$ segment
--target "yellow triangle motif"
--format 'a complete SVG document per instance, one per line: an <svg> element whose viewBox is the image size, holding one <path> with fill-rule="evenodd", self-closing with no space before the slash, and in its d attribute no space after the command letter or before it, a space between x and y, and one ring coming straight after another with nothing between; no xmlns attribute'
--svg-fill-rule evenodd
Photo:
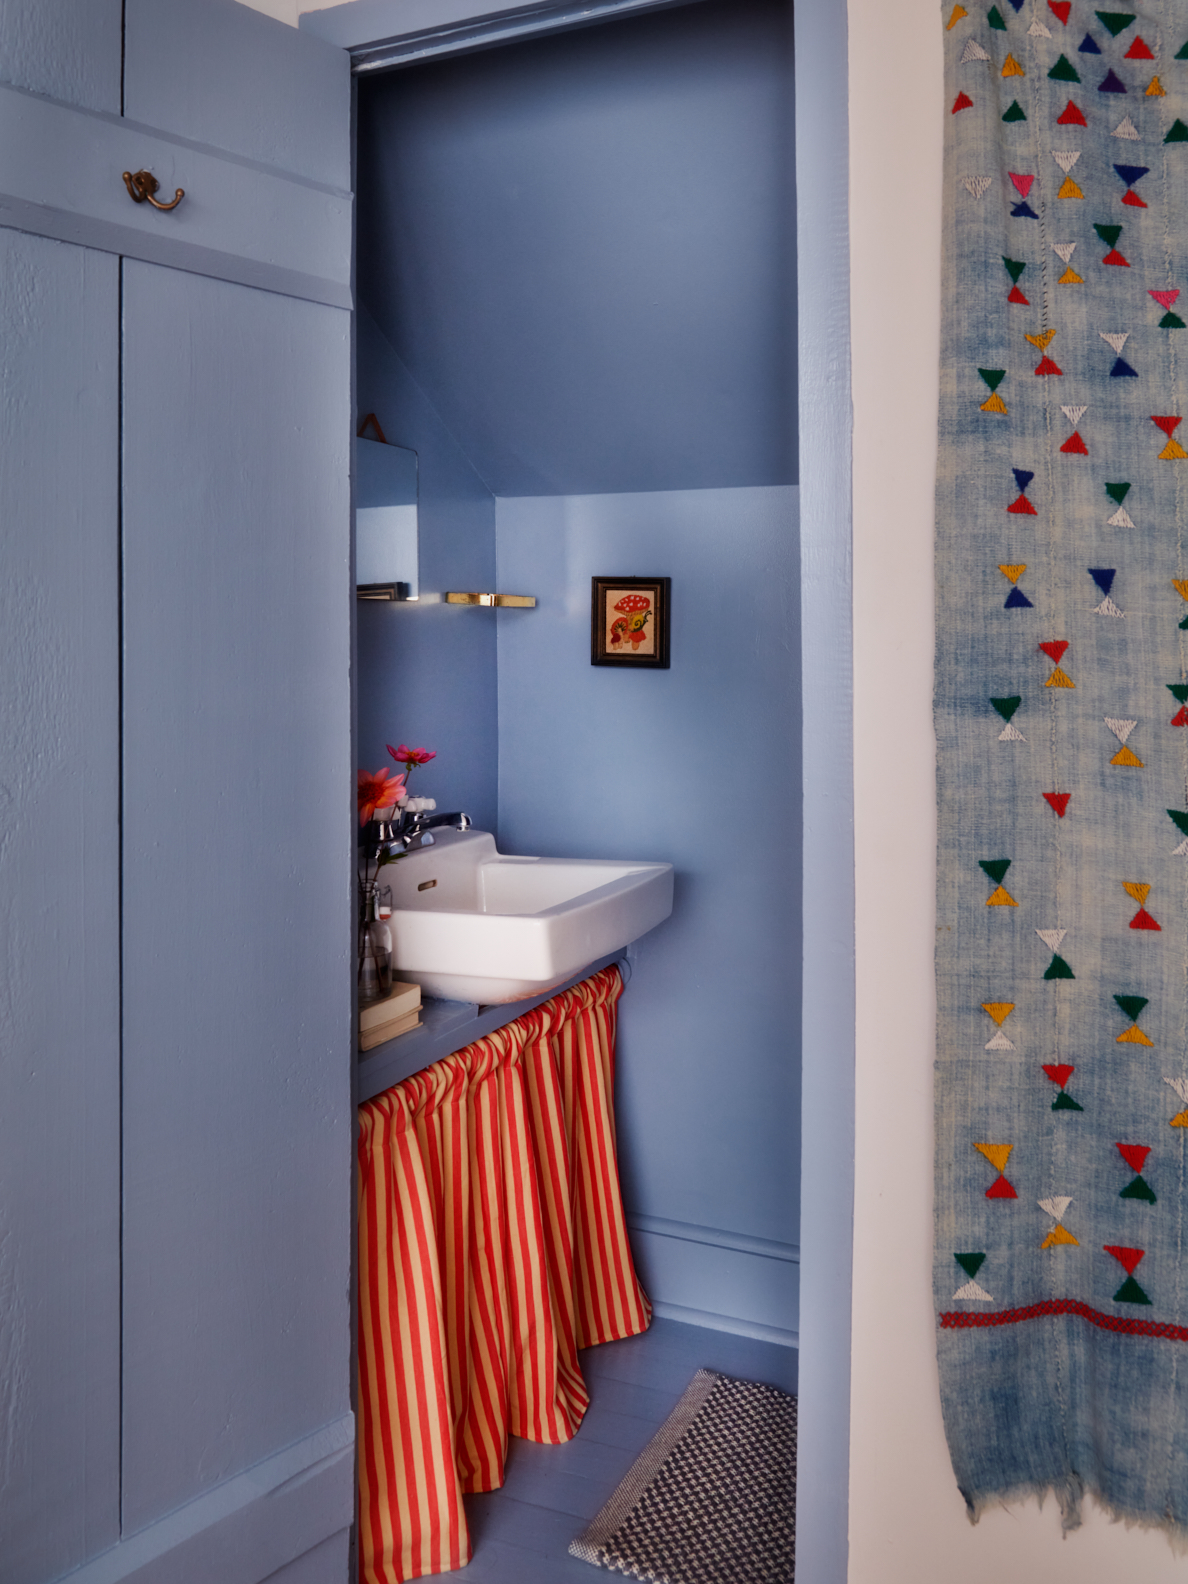
<svg viewBox="0 0 1188 1584"><path fill-rule="evenodd" d="M1158 76L1154 76L1145 91L1145 96L1166 96L1166 92L1163 88L1161 84Z"/></svg>
<svg viewBox="0 0 1188 1584"><path fill-rule="evenodd" d="M999 885L987 900L986 906L1009 906L1014 907L1018 905L1015 901L1007 892L1003 886Z"/></svg>
<svg viewBox="0 0 1188 1584"><path fill-rule="evenodd" d="M1075 684L1060 667L1056 668L1044 685L1048 687L1075 688Z"/></svg>
<svg viewBox="0 0 1188 1584"><path fill-rule="evenodd" d="M1173 1127L1177 1127L1188 1128L1188 1108L1180 1112L1170 1120L1169 1125Z"/></svg>
<svg viewBox="0 0 1188 1584"><path fill-rule="evenodd" d="M1040 1246L1041 1249L1048 1249L1061 1245L1080 1246L1078 1240L1058 1222L1053 1228Z"/></svg>
<svg viewBox="0 0 1188 1584"><path fill-rule="evenodd" d="M1153 1048L1154 1042L1144 1034L1137 1024L1133 1024L1122 1034L1117 1036L1116 1043L1132 1043Z"/></svg>
<svg viewBox="0 0 1188 1584"><path fill-rule="evenodd" d="M1084 194L1072 177L1067 176L1056 195L1058 199L1084 199Z"/></svg>
<svg viewBox="0 0 1188 1584"><path fill-rule="evenodd" d="M1000 1028L1015 1006L1016 1003L982 1003L982 1007Z"/></svg>
<svg viewBox="0 0 1188 1584"><path fill-rule="evenodd" d="M1172 585L1184 600L1188 601L1188 580L1172 579Z"/></svg>
<svg viewBox="0 0 1188 1584"><path fill-rule="evenodd" d="M946 26L946 31L951 30L958 20L959 20L969 15L967 11L961 4L955 5L949 20Z"/></svg>
<svg viewBox="0 0 1188 1584"><path fill-rule="evenodd" d="M1025 339L1042 352L1045 351L1055 337L1056 332L1053 328L1036 335L1026 334Z"/></svg>
<svg viewBox="0 0 1188 1584"><path fill-rule="evenodd" d="M974 1143L973 1147L980 1152L999 1173L1003 1173L1013 1145L1004 1144Z"/></svg>
<svg viewBox="0 0 1188 1584"><path fill-rule="evenodd" d="M1159 460L1174 460L1188 458L1188 453L1175 439L1169 439L1168 443L1158 455Z"/></svg>
<svg viewBox="0 0 1188 1584"><path fill-rule="evenodd" d="M1057 284L1079 284L1084 283L1084 278L1079 275L1070 265L1058 280Z"/></svg>
<svg viewBox="0 0 1188 1584"><path fill-rule="evenodd" d="M1003 78L1012 77L1016 76L1021 77L1025 76L1025 72L1023 68L1012 54L1008 54L1001 73Z"/></svg>
<svg viewBox="0 0 1188 1584"><path fill-rule="evenodd" d="M1012 585L1016 584L1019 578L1026 569L1026 564L998 564L998 568L1003 575L1009 580Z"/></svg>
<svg viewBox="0 0 1188 1584"><path fill-rule="evenodd" d="M1134 767L1141 768L1145 767L1142 761L1127 747L1124 744L1109 762L1112 766Z"/></svg>
<svg viewBox="0 0 1188 1584"><path fill-rule="evenodd" d="M1122 882L1123 888L1141 907L1145 902L1151 889L1151 885L1134 882Z"/></svg>
<svg viewBox="0 0 1188 1584"><path fill-rule="evenodd" d="M992 393L986 401L980 405L980 411L1008 415L1008 410L1002 398L996 393Z"/></svg>

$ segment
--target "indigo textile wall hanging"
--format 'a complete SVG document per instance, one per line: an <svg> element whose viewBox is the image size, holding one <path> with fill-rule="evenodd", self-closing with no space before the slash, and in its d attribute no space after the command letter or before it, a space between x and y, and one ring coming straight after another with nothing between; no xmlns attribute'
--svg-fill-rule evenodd
<svg viewBox="0 0 1188 1584"><path fill-rule="evenodd" d="M1073 1529L1087 1490L1116 1515L1188 1537L1188 452L1188 13L1184 0L1099 11L1080 0L946 0L945 286L937 507L939 615L936 686L940 802L935 1296L943 1409L952 1461L972 1519L992 1500L1053 1491Z"/></svg>

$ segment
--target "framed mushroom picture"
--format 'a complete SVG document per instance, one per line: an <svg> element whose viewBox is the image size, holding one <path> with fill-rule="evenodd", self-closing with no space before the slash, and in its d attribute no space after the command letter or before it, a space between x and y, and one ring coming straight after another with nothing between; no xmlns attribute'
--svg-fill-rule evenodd
<svg viewBox="0 0 1188 1584"><path fill-rule="evenodd" d="M592 583L591 665L669 668L669 630L670 578L594 577Z"/></svg>

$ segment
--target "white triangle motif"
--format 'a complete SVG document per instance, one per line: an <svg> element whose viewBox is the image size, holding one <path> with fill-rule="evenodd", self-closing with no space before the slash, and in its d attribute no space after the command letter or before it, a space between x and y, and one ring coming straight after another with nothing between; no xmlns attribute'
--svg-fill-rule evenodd
<svg viewBox="0 0 1188 1584"><path fill-rule="evenodd" d="M1037 929L1036 933L1047 946L1054 952L1058 951L1061 943L1067 933L1067 929L1053 929L1043 930Z"/></svg>
<svg viewBox="0 0 1188 1584"><path fill-rule="evenodd" d="M994 1302L993 1297L975 1281L971 1280L960 1288L952 1295L954 1300Z"/></svg>
<svg viewBox="0 0 1188 1584"><path fill-rule="evenodd" d="M1182 1102L1188 1105L1188 1079L1169 1077L1165 1076L1163 1081L1176 1092Z"/></svg>
<svg viewBox="0 0 1188 1584"><path fill-rule="evenodd" d="M1112 733L1116 736L1121 743L1125 745L1129 736L1137 724L1137 720L1130 720L1118 718L1105 717L1104 722Z"/></svg>
<svg viewBox="0 0 1188 1584"><path fill-rule="evenodd" d="M1039 1206L1057 1222L1061 1220L1068 1207L1073 1201L1071 1196L1057 1196L1038 1201Z"/></svg>
<svg viewBox="0 0 1188 1584"><path fill-rule="evenodd" d="M1087 406L1083 405L1068 405L1061 407L1061 411L1066 417L1071 425L1075 428L1080 419L1087 410Z"/></svg>
<svg viewBox="0 0 1188 1584"><path fill-rule="evenodd" d="M1121 353L1130 333L1117 333L1099 332L1100 338L1107 342L1118 356Z"/></svg>
<svg viewBox="0 0 1188 1584"><path fill-rule="evenodd" d="M1116 527L1133 528L1136 526L1123 506L1119 506L1118 510L1107 520L1107 525Z"/></svg>
<svg viewBox="0 0 1188 1584"><path fill-rule="evenodd" d="M1080 151L1065 150L1061 151L1051 150L1052 157L1067 175L1080 158Z"/></svg>
<svg viewBox="0 0 1188 1584"><path fill-rule="evenodd" d="M1052 248L1066 265L1070 264L1072 256L1077 246L1077 242L1070 242L1066 243L1053 243Z"/></svg>
<svg viewBox="0 0 1188 1584"><path fill-rule="evenodd" d="M1128 114L1114 131L1111 136L1136 141L1140 140L1140 135L1131 118Z"/></svg>
<svg viewBox="0 0 1188 1584"><path fill-rule="evenodd" d="M1172 852L1172 856L1188 856L1188 836Z"/></svg>
<svg viewBox="0 0 1188 1584"><path fill-rule="evenodd" d="M1001 742L1005 741L1026 742L1027 740L1023 735L1013 724L1008 722L1003 731L999 734L998 739Z"/></svg>
<svg viewBox="0 0 1188 1584"><path fill-rule="evenodd" d="M958 64L963 64L973 61L988 61L990 57L987 51L971 37L968 42Z"/></svg>
<svg viewBox="0 0 1188 1584"><path fill-rule="evenodd" d="M964 176L961 183L976 200L982 198L992 183L992 178L988 176Z"/></svg>
<svg viewBox="0 0 1188 1584"><path fill-rule="evenodd" d="M1037 18L1028 30L1028 37L1047 38L1051 38L1050 30L1041 22Z"/></svg>
<svg viewBox="0 0 1188 1584"><path fill-rule="evenodd" d="M995 1050L1015 1050L1016 1048L1005 1035L1004 1030L998 1029L994 1036L983 1048L988 1051Z"/></svg>
<svg viewBox="0 0 1188 1584"><path fill-rule="evenodd" d="M1100 605L1093 608L1093 613L1102 616L1120 618L1124 618L1125 614L1110 597L1106 596Z"/></svg>

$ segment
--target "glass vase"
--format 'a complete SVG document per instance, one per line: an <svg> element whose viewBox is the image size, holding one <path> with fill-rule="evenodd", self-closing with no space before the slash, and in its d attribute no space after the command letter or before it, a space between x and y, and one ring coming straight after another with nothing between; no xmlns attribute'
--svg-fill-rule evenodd
<svg viewBox="0 0 1188 1584"><path fill-rule="evenodd" d="M392 985L391 932L379 916L379 901L378 888L375 882L365 882L363 888L359 935L357 980L359 1005L366 1005L384 998L390 993Z"/></svg>

